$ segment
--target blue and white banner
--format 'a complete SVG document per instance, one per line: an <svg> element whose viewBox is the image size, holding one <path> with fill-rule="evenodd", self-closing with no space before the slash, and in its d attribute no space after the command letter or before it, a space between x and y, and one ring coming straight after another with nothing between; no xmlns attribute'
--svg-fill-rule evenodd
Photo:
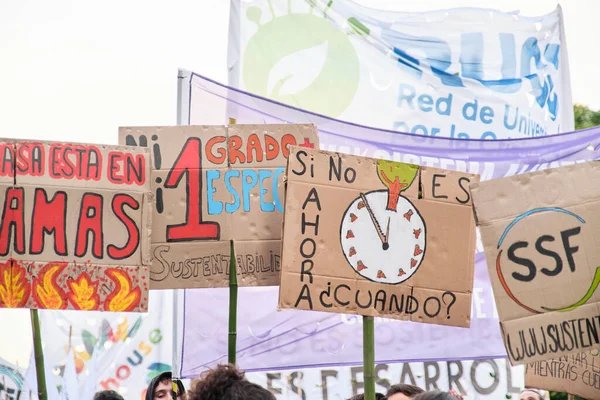
<svg viewBox="0 0 600 400"><path fill-rule="evenodd" d="M367 8L349 0L231 0L229 43L229 80L230 86L296 107L338 119L374 127L431 136L464 139L500 139L544 136L573 130L573 115L568 60L561 7L539 18L485 9L464 8L420 13L400 13Z"/></svg>

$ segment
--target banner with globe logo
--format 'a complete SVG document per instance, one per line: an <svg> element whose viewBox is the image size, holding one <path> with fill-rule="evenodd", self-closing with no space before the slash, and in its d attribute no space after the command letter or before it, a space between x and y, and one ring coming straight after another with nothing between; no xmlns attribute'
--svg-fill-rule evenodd
<svg viewBox="0 0 600 400"><path fill-rule="evenodd" d="M485 9L466 8L419 13L403 13L371 9L348 0L231 0L229 43L229 85L295 107L341 120L421 135L462 139L500 139L544 136L573 130L573 115L568 61L561 8L541 17L529 17Z"/></svg>

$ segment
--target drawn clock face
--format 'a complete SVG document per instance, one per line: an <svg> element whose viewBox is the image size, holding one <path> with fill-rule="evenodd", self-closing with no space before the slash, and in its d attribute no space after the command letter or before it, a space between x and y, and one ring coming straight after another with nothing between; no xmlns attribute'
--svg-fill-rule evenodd
<svg viewBox="0 0 600 400"><path fill-rule="evenodd" d="M388 190L381 190L362 194L350 204L343 216L340 233L342 250L348 262L356 272L365 278L375 282L390 284L396 284L406 281L417 271L424 257L426 248L426 230L425 223L415 206L407 198L399 196L396 211L385 209L388 202Z"/></svg>

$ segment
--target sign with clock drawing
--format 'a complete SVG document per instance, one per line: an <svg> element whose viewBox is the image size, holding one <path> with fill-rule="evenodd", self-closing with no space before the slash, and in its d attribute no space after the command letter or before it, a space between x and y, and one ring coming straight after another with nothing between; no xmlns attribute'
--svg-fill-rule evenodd
<svg viewBox="0 0 600 400"><path fill-rule="evenodd" d="M476 175L390 161L353 156L297 147L293 147L290 153L287 175L287 188L284 221L280 307L386 317L421 322L464 327L469 327L475 251L475 227L469 185L480 178Z"/></svg>

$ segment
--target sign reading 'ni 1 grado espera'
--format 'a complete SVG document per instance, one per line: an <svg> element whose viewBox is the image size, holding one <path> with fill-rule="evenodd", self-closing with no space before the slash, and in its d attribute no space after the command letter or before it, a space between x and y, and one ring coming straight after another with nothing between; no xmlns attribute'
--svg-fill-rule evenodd
<svg viewBox="0 0 600 400"><path fill-rule="evenodd" d="M468 184L477 180L479 176L407 164L294 147L291 152L288 167L281 284L279 307L379 316L429 323L466 327L470 325L470 315L474 265L475 227Z"/></svg>
<svg viewBox="0 0 600 400"><path fill-rule="evenodd" d="M143 146L151 148L153 166L152 181L156 202L152 233L152 249L153 259L150 277L152 289L220 287L229 285L230 241L234 242L239 286L267 286L278 285L279 279L285 167L291 146L318 147L318 137L314 125L277 125L187 126L120 128L120 144Z"/></svg>
<svg viewBox="0 0 600 400"><path fill-rule="evenodd" d="M149 179L150 173L149 150L130 147L31 141L5 139L0 141L0 204L2 215L0 223L0 307L116 311L146 311L148 303L150 252L150 235L153 201Z"/></svg>
<svg viewBox="0 0 600 400"><path fill-rule="evenodd" d="M600 163L595 161L483 182L472 187L474 204L484 246L507 353L513 365L553 359L563 355L585 352L600 346L600 267L600 189Z"/></svg>

